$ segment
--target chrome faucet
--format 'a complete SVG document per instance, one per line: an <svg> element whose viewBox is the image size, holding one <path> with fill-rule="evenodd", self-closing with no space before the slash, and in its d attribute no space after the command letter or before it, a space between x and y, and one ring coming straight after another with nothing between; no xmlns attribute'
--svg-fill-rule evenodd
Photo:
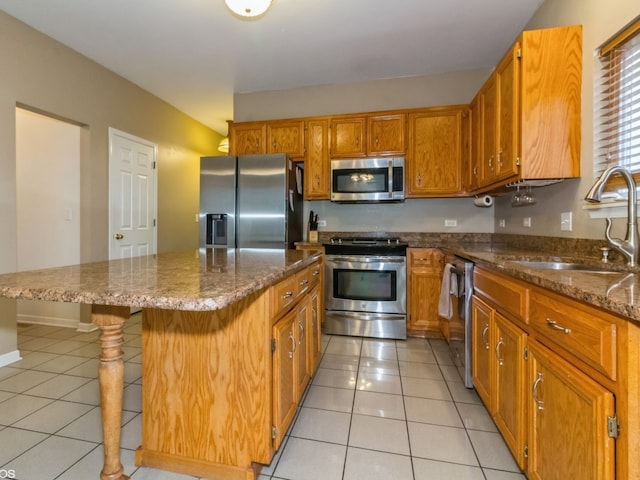
<svg viewBox="0 0 640 480"><path fill-rule="evenodd" d="M636 183L631 173L626 168L619 166L613 166L606 169L600 176L591 188L585 197L586 202L599 203L601 198L604 187L612 174L620 174L624 179L628 188L628 193L627 202L628 206L626 240L611 237L610 233L612 222L610 218L606 218L607 224L605 232L605 237L610 246L621 252L630 266L635 266L639 260L640 256L640 235L638 231L637 218L637 198Z"/></svg>

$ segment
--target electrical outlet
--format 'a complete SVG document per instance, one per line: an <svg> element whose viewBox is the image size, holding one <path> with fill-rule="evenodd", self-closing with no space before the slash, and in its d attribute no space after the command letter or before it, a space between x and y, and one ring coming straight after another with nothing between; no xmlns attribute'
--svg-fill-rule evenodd
<svg viewBox="0 0 640 480"><path fill-rule="evenodd" d="M500 219L499 222L499 227L501 228L505 228L506 226L506 220L504 219Z"/></svg>
<svg viewBox="0 0 640 480"><path fill-rule="evenodd" d="M457 227L457 220L455 219L445 219L445 227Z"/></svg>
<svg viewBox="0 0 640 480"><path fill-rule="evenodd" d="M561 215L561 225L560 227L561 231L572 231L572 212L562 212Z"/></svg>
<svg viewBox="0 0 640 480"><path fill-rule="evenodd" d="M524 217L523 222L523 226L526 227L530 227L532 226L531 217Z"/></svg>
<svg viewBox="0 0 640 480"><path fill-rule="evenodd" d="M326 220L319 220L318 223L318 227L326 227L327 225L327 224Z"/></svg>

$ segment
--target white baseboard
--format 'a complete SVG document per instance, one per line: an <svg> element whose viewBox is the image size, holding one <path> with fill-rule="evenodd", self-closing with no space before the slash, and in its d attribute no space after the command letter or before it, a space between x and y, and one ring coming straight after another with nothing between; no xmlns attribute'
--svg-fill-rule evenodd
<svg viewBox="0 0 640 480"><path fill-rule="evenodd" d="M14 350L14 351L4 354L0 355L0 367L6 366L16 362L22 359L19 350Z"/></svg>
<svg viewBox="0 0 640 480"><path fill-rule="evenodd" d="M41 325L60 327L73 328L80 332L85 332L83 333L91 332L99 328L93 324L80 322L76 319L71 319L56 317L37 316L33 315L18 314L17 319L18 323Z"/></svg>
<svg viewBox="0 0 640 480"><path fill-rule="evenodd" d="M98 329L98 326L92 323L77 322L77 331L84 333L87 333L92 332Z"/></svg>

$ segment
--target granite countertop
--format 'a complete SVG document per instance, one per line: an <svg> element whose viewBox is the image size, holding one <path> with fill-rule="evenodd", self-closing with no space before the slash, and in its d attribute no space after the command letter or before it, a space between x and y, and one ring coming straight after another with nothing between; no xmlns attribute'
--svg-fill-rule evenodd
<svg viewBox="0 0 640 480"><path fill-rule="evenodd" d="M472 261L477 265L502 272L516 278L622 316L636 323L640 323L640 269L616 263L604 264L595 259L572 256L545 255L540 252L513 249L485 248L455 246L442 248ZM611 271L607 274L578 270L554 270L525 266L516 262L520 260L549 260L582 263L595 266L600 270Z"/></svg>
<svg viewBox="0 0 640 480"><path fill-rule="evenodd" d="M254 292L271 285L310 264L321 254L317 251L299 250L233 249L208 249L204 248L139 257L130 259L106 261L0 275L0 297L15 299L38 300L91 304L199 311L220 309Z"/></svg>

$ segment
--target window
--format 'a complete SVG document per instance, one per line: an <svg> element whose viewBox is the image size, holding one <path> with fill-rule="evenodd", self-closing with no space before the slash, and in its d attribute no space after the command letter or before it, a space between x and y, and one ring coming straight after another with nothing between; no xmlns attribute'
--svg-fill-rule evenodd
<svg viewBox="0 0 640 480"><path fill-rule="evenodd" d="M640 17L638 17L601 47L599 54L602 65L602 75L596 102L595 128L596 134L594 172L596 177L606 168L613 165L619 165L627 168L633 173L636 180L640 182ZM621 177L613 177L610 182L615 188L624 185Z"/></svg>

